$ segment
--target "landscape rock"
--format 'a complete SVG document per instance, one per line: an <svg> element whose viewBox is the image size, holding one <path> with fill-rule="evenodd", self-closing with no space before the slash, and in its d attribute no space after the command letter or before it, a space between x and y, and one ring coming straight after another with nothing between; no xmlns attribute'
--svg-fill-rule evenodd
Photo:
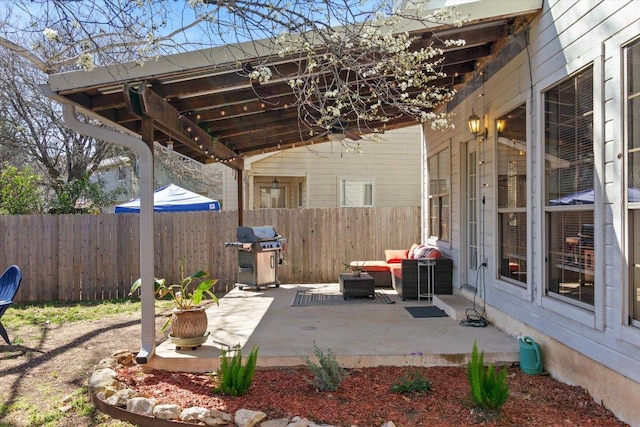
<svg viewBox="0 0 640 427"><path fill-rule="evenodd" d="M94 366L94 370L97 370L107 368L111 368L115 369L118 365L117 360L111 357L110 358L106 358L99 361L98 364Z"/></svg>
<svg viewBox="0 0 640 427"><path fill-rule="evenodd" d="M289 427L332 427L334 426L326 425L320 425L316 424L308 419L297 416L292 418L291 422L286 426Z"/></svg>
<svg viewBox="0 0 640 427"><path fill-rule="evenodd" d="M225 412L215 409L211 409L209 412L209 416L219 418L227 422L231 422L233 417L229 414Z"/></svg>
<svg viewBox="0 0 640 427"><path fill-rule="evenodd" d="M201 407L193 407L189 408L183 409L180 415L180 420L187 422L199 422L199 416L205 416L209 413L209 409Z"/></svg>
<svg viewBox="0 0 640 427"><path fill-rule="evenodd" d="M235 414L234 418L235 422L238 427L253 427L257 425L266 418L266 413L259 411L255 411L244 409L239 409Z"/></svg>
<svg viewBox="0 0 640 427"><path fill-rule="evenodd" d="M116 380L117 374L115 370L108 368L100 369L94 371L88 381L88 385L91 390L96 393L103 392L106 388L111 387L118 389L120 385L118 381Z"/></svg>
<svg viewBox="0 0 640 427"><path fill-rule="evenodd" d="M302 418L298 416L295 416L287 426L288 427L309 427L309 421L306 419Z"/></svg>
<svg viewBox="0 0 640 427"><path fill-rule="evenodd" d="M279 418L281 419L276 419L265 421L264 420L261 424L260 422L260 427L286 427L289 425L290 419L288 418Z"/></svg>
<svg viewBox="0 0 640 427"><path fill-rule="evenodd" d="M115 359L118 364L124 366L130 366L134 364L135 358L134 354L127 350L118 350L112 354L111 358Z"/></svg>
<svg viewBox="0 0 640 427"><path fill-rule="evenodd" d="M232 419L231 415L225 412L214 409L210 409L206 414L198 415L198 420L204 423L209 426L216 426L227 425L231 423Z"/></svg>
<svg viewBox="0 0 640 427"><path fill-rule="evenodd" d="M152 412L154 417L165 420L177 419L180 415L182 409L178 405L174 404L159 404L154 407Z"/></svg>
<svg viewBox="0 0 640 427"><path fill-rule="evenodd" d="M153 409L156 404L156 400L143 397L135 397L128 400L126 404L126 410L130 412L136 413L141 415L152 416L153 414Z"/></svg>
<svg viewBox="0 0 640 427"><path fill-rule="evenodd" d="M213 417L206 415L202 415L198 417L199 421L203 422L205 425L210 426L224 426L229 425L229 422L217 417Z"/></svg>
<svg viewBox="0 0 640 427"><path fill-rule="evenodd" d="M122 407L126 407L127 401L135 397L139 397L138 393L134 390L130 389L122 389L117 391L112 395L106 398L105 402L112 406Z"/></svg>
<svg viewBox="0 0 640 427"><path fill-rule="evenodd" d="M392 421L388 421L381 426L382 427L396 427L395 423Z"/></svg>
<svg viewBox="0 0 640 427"><path fill-rule="evenodd" d="M107 398L111 396L120 390L121 384L117 382L103 389L102 392L104 394L105 398Z"/></svg>

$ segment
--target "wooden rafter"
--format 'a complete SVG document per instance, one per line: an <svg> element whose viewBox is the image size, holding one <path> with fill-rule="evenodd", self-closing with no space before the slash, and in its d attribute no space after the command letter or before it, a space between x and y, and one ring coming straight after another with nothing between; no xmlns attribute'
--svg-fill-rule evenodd
<svg viewBox="0 0 640 427"><path fill-rule="evenodd" d="M299 101L287 82L305 68L304 58L294 57L269 59L268 64L273 74L269 82L259 84L246 76L266 58L247 58L239 63L203 63L190 68L188 63L181 68L172 63L166 72L152 72L147 78L138 72L128 80L116 81L111 80L82 87L67 86L57 94L139 135L142 130L142 119L149 116L154 119L154 140L164 146L171 142L176 151L203 163L222 160L235 169L243 166L242 158L248 155L321 142L327 140L321 129L312 132L300 122L298 105ZM449 77L434 80L432 85L461 90L467 82L471 81L481 65L492 58L524 24L535 16L534 12L518 16L500 17L475 21L459 28L447 27L418 29L409 33L414 38L411 48L418 49L431 45L444 49L443 61L436 69ZM141 88L140 95L136 95L144 104L144 113L131 108L127 93L126 86ZM386 124L386 129L416 124L412 117L400 117L399 112L392 110L393 120ZM442 39L466 39L466 46L443 46ZM371 124L363 129L352 129L364 133L383 128L382 124ZM357 128L356 118L344 117L350 128ZM217 141L209 148L194 140L197 135L198 141Z"/></svg>

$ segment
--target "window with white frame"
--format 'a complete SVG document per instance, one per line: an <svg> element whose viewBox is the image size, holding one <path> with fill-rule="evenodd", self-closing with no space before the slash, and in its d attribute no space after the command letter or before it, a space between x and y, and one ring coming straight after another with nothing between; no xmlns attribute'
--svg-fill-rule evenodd
<svg viewBox="0 0 640 427"><path fill-rule="evenodd" d="M526 281L527 263L527 177L526 173L527 155L526 126L527 121L526 106L522 104L496 120L497 138L497 157L498 179L497 186L498 192L499 258L500 262L499 271L500 276L514 281L514 283L524 285Z"/></svg>
<svg viewBox="0 0 640 427"><path fill-rule="evenodd" d="M587 308L592 308L594 303L594 186L595 182L593 132L593 68L589 67L551 88L544 93L545 109L545 193L547 272L546 288L547 294Z"/></svg>
<svg viewBox="0 0 640 427"><path fill-rule="evenodd" d="M340 185L340 203L341 207L373 207L373 180L342 179Z"/></svg>
<svg viewBox="0 0 640 427"><path fill-rule="evenodd" d="M629 239L628 243L630 307L630 317L634 325L640 326L640 40L625 48L626 66L626 107L627 129L626 133L627 165L627 195Z"/></svg>
<svg viewBox="0 0 640 427"><path fill-rule="evenodd" d="M288 185L279 185L276 189L272 186L259 186L259 208L285 208L286 206L287 195Z"/></svg>
<svg viewBox="0 0 640 427"><path fill-rule="evenodd" d="M450 215L450 162L449 147L428 158L427 164L429 181L429 202L428 207L429 213L429 234L431 238L446 241L450 239L449 233Z"/></svg>

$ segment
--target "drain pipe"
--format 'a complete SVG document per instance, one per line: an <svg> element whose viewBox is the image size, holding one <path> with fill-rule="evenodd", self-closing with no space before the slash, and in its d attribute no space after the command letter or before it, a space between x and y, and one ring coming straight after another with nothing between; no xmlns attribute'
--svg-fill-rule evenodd
<svg viewBox="0 0 640 427"><path fill-rule="evenodd" d="M141 286L141 347L136 359L139 364L146 364L154 354L155 350L154 260L153 207L153 153L147 144L138 138L106 128L95 126L79 121L76 115L76 107L60 99L45 86L44 90L48 96L57 100L63 104L63 117L66 124L69 128L83 135L113 143L131 149L138 157L140 168L140 212L139 217L140 265L142 286Z"/></svg>

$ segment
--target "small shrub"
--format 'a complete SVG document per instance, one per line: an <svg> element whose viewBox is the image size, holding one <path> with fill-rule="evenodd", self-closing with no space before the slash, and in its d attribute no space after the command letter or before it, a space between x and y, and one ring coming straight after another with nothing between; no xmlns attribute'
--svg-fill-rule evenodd
<svg viewBox="0 0 640 427"><path fill-rule="evenodd" d="M239 346L235 348L233 357L226 356L228 351L223 350L221 358L220 367L217 372L218 380L218 385L214 391L233 396L241 396L247 393L252 383L256 367L258 351L258 346L254 347L247 358L245 366L242 365L242 355Z"/></svg>
<svg viewBox="0 0 640 427"><path fill-rule="evenodd" d="M509 394L508 385L506 381L507 372L505 367L498 374L491 363L485 370L484 363L484 352L478 353L477 345L474 341L471 360L467 368L467 374L471 389L471 394L474 401L478 406L484 409L495 410L500 409L507 399Z"/></svg>
<svg viewBox="0 0 640 427"><path fill-rule="evenodd" d="M344 369L340 366L330 348L326 353L319 349L314 340L314 352L319 361L319 365L306 358L306 364L314 377L313 379L306 379L308 383L312 385L321 391L336 391L346 374Z"/></svg>
<svg viewBox="0 0 640 427"><path fill-rule="evenodd" d="M409 369L404 371L403 376L395 383L391 387L391 391L397 393L405 395L408 394L420 394L425 393L431 390L432 385L429 379L425 377L419 369Z"/></svg>

